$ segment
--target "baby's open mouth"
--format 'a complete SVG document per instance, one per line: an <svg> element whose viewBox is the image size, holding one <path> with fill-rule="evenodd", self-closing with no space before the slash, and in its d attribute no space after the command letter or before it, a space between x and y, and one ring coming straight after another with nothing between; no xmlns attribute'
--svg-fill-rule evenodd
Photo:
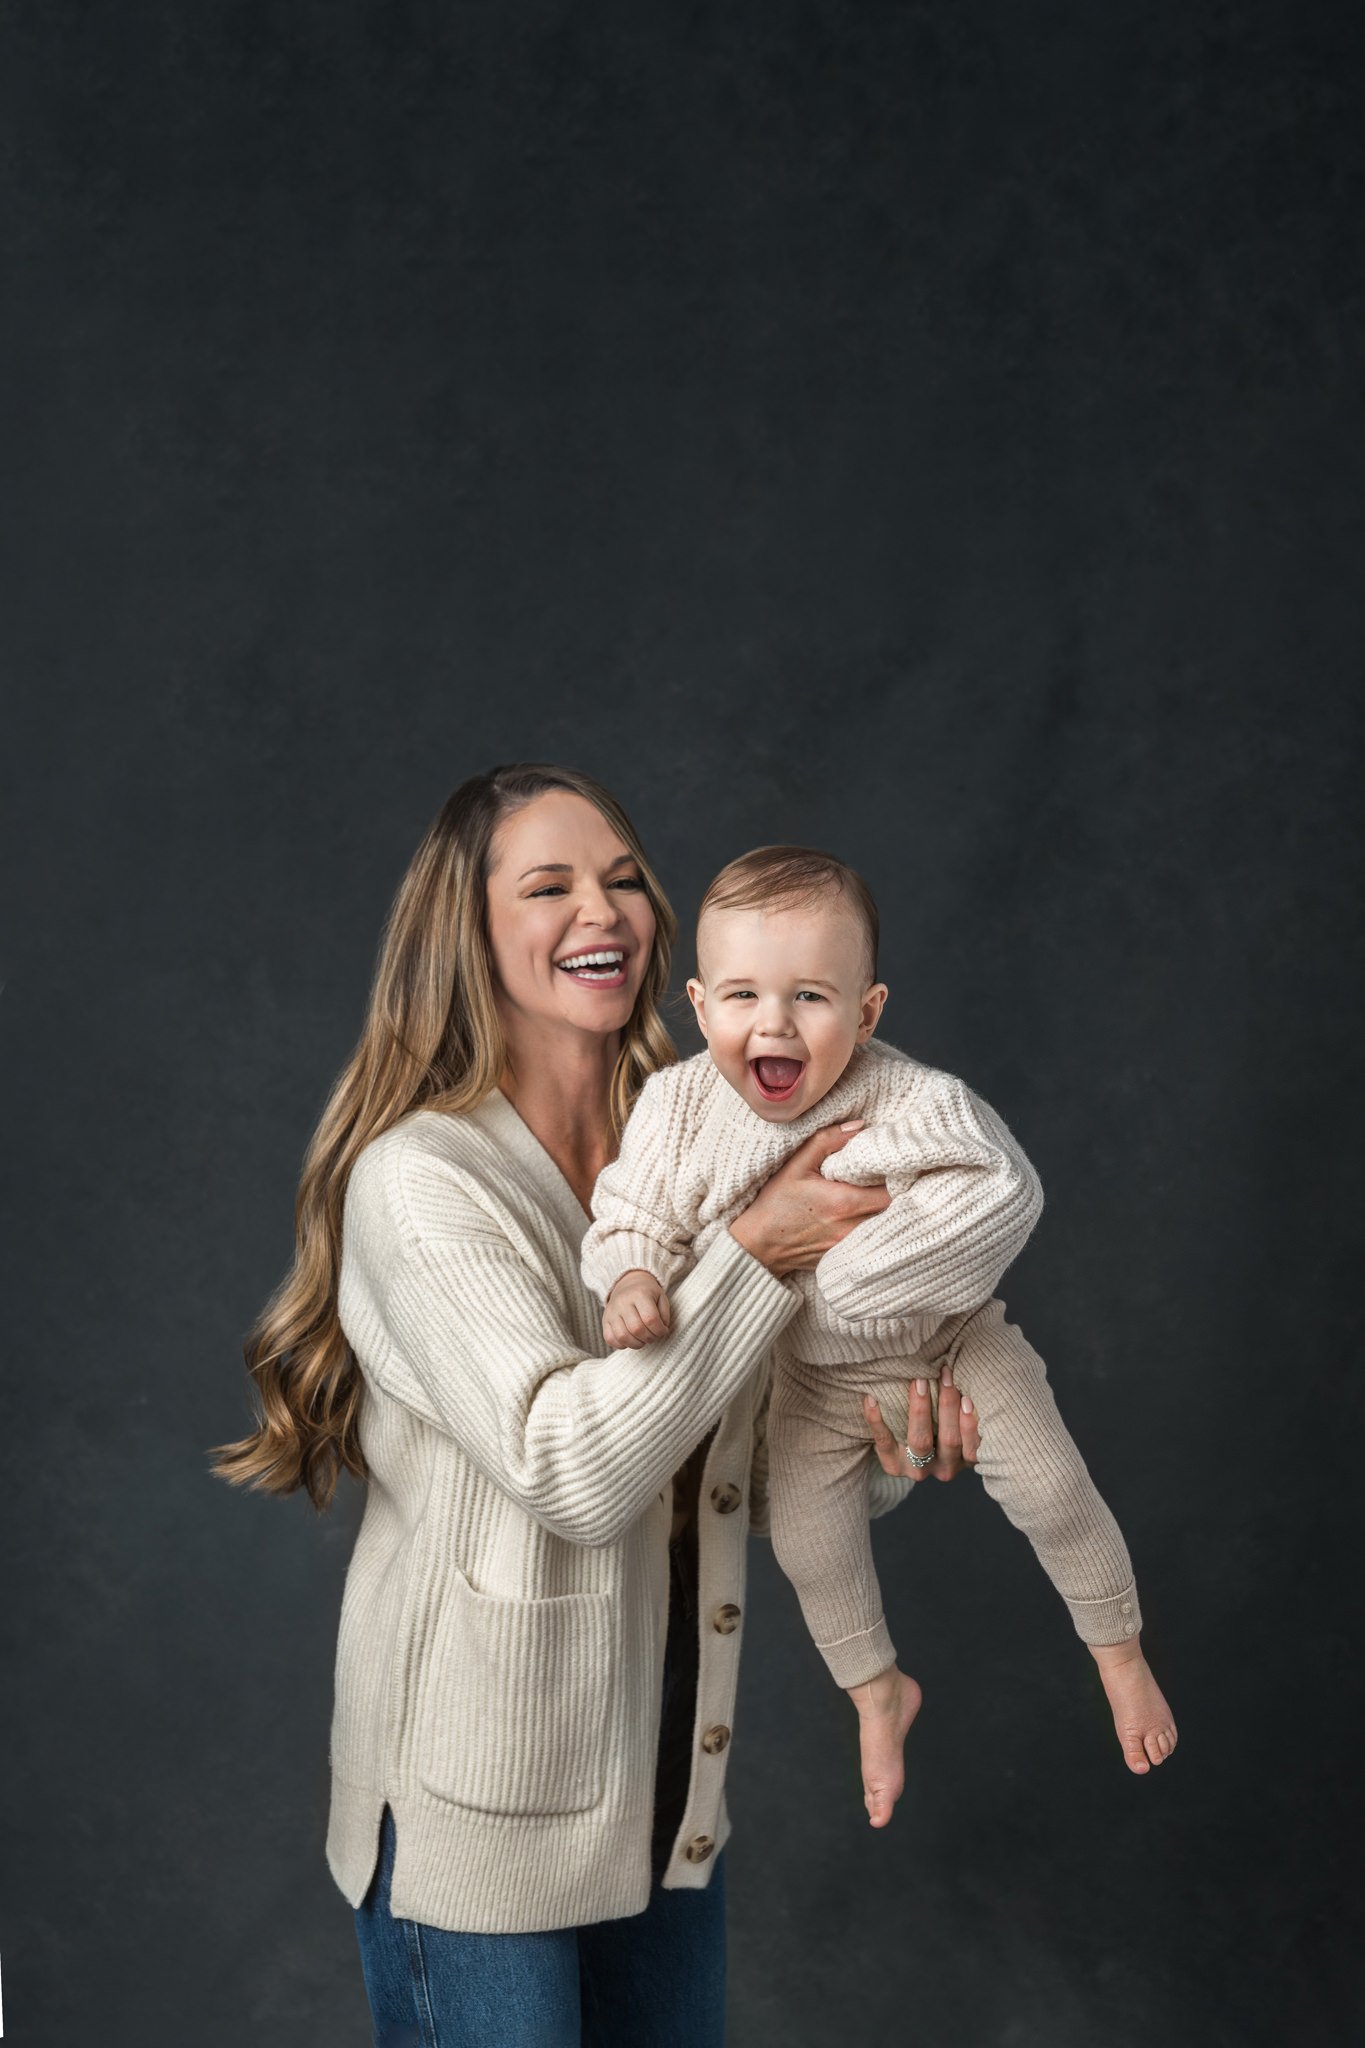
<svg viewBox="0 0 1365 2048"><path fill-rule="evenodd" d="M764 1056L749 1062L760 1092L766 1100L783 1101L792 1095L803 1073L805 1062L789 1057Z"/></svg>

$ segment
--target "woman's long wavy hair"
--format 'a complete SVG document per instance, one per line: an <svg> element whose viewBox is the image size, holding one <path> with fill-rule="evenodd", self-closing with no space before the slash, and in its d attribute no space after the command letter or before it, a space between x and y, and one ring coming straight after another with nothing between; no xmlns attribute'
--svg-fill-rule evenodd
<svg viewBox="0 0 1365 2048"><path fill-rule="evenodd" d="M652 951L614 1069L610 1093L611 1136L617 1141L635 1097L648 1075L678 1058L658 1008L667 986L677 922L626 812L596 780L580 772L540 762L496 767L459 785L429 830L400 884L383 932L365 1023L356 1048L336 1081L306 1153L295 1205L295 1261L244 1339L244 1356L257 1395L258 1427L242 1441L211 1447L211 1471L232 1484L283 1495L304 1487L319 1512L330 1506L341 1471L367 1476L358 1427L362 1380L337 1315L343 1201L350 1170L365 1145L415 1110L469 1111L499 1083L506 1067L506 1048L496 1007L494 963L488 934L486 889L495 831L504 818L547 791L570 790L594 804L636 858L657 923Z"/></svg>

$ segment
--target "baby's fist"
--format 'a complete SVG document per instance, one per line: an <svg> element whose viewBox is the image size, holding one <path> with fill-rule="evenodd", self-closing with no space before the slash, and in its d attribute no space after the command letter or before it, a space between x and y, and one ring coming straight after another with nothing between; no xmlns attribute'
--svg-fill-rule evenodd
<svg viewBox="0 0 1365 2048"><path fill-rule="evenodd" d="M621 1276L607 1298L603 1321L604 1340L610 1348L638 1348L667 1334L671 1324L671 1306L664 1288L654 1276L641 1270L633 1270Z"/></svg>

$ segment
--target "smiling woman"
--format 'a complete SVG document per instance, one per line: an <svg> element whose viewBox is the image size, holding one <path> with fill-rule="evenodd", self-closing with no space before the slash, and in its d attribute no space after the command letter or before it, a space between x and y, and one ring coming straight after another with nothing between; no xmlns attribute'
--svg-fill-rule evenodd
<svg viewBox="0 0 1365 2048"><path fill-rule="evenodd" d="M602 1350L600 1311L579 1270L591 1196L644 1083L678 1058L658 1012L677 926L628 816L601 785L574 770L524 763L472 778L455 791L414 856L389 916L364 1029L309 1146L296 1207L296 1261L245 1346L262 1413L250 1437L217 1449L215 1471L231 1482L329 1503L343 1468L366 1480L366 1505L342 1596L330 1753L329 1868L353 1909L377 2043L442 2037L500 2044L629 2041L633 2048L706 2047L723 2039L725 1783L742 1637L746 1532L765 1517L763 1442L771 1347L799 1304L783 1277L815 1262L887 1199L885 1188L840 1186L818 1171L845 1136L821 1131L767 1180L676 1289L674 1328L642 1359L629 1349ZM874 1512L905 1494L891 1481Z"/></svg>
<svg viewBox="0 0 1365 2048"><path fill-rule="evenodd" d="M677 926L627 819L610 820L578 790L552 787L502 819L491 835L485 861L486 927L504 1054L503 1091L536 1129L542 1111L549 1131L549 1150L586 1210L597 1173L606 1161L606 1131L612 1120L601 1052L603 1032L627 1032L651 958L668 958ZM650 1000L646 1015L663 1040L651 1065L665 1064L675 1056ZM666 922L663 945L656 947L661 915ZM576 1085L566 1099L563 1082L572 1075Z"/></svg>

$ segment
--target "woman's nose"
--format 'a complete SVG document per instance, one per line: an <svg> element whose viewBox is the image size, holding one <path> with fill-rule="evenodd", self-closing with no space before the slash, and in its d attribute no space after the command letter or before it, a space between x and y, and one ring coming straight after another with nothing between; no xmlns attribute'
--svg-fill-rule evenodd
<svg viewBox="0 0 1365 2048"><path fill-rule="evenodd" d="M620 918L620 907L608 894L600 893L586 898L580 906L576 922L580 924L610 929Z"/></svg>

